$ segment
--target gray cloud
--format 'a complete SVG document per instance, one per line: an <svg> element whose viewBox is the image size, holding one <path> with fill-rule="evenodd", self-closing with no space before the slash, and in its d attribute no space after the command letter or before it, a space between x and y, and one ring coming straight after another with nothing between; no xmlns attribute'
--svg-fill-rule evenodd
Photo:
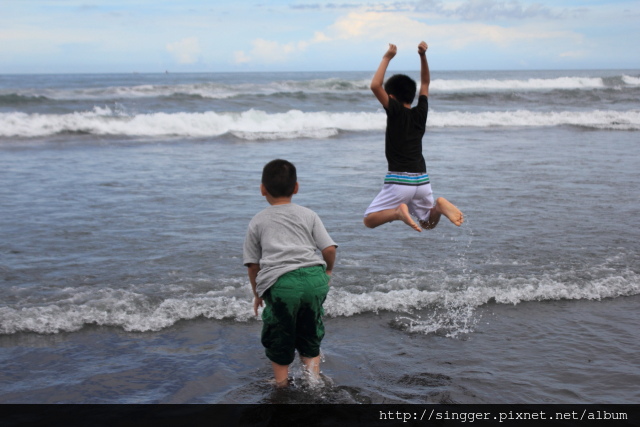
<svg viewBox="0 0 640 427"><path fill-rule="evenodd" d="M317 3L311 4L296 4L290 5L290 8L295 9L302 10L306 10L310 9L314 10L321 9L353 9L358 8L362 6L362 4L352 3L327 3L323 4Z"/></svg>
<svg viewBox="0 0 640 427"><path fill-rule="evenodd" d="M290 5L290 9L303 10L355 9L362 8L374 11L397 12L404 12L411 11L435 13L446 17L459 19L467 21L492 21L504 19L512 19L523 20L535 18L560 19L578 16L585 13L587 9L564 9L560 11L556 11L540 3L524 3L519 0L468 0L454 8L447 8L442 0L419 0L415 1L400 1L357 3L303 3Z"/></svg>
<svg viewBox="0 0 640 427"><path fill-rule="evenodd" d="M316 3L314 4L295 4L288 6L292 9L304 10L309 9L320 9L324 6L323 5Z"/></svg>
<svg viewBox="0 0 640 427"><path fill-rule="evenodd" d="M353 9L366 8L378 10L394 11L407 10L415 10L415 2L387 2L389 3L382 2L378 3L374 2L369 3L322 3L300 4L295 4L288 6L292 9L303 10L338 9Z"/></svg>
<svg viewBox="0 0 640 427"><path fill-rule="evenodd" d="M426 12L431 12L450 17L470 21L490 21L504 19L517 19L522 20L535 18L558 19L566 18L572 16L577 16L585 12L585 9L580 9L555 11L550 8L539 3L524 4L517 0L468 0L456 8L446 8L441 0L421 0L416 3L416 10Z"/></svg>

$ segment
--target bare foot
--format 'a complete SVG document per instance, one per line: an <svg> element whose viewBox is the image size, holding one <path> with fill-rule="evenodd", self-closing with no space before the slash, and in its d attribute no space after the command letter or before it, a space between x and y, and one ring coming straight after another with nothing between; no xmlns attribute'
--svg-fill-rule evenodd
<svg viewBox="0 0 640 427"><path fill-rule="evenodd" d="M464 222L464 216L462 212L454 205L444 198L440 197L437 201L437 205L436 205L443 215L447 217L454 225L459 226Z"/></svg>
<svg viewBox="0 0 640 427"><path fill-rule="evenodd" d="M420 232L422 231L420 227L414 222L409 212L408 208L406 204L401 204L396 210L396 214L397 218L417 231Z"/></svg>
<svg viewBox="0 0 640 427"><path fill-rule="evenodd" d="M279 382L274 379L270 380L276 385L274 386L279 389L287 388L290 384L291 380L288 378L284 380Z"/></svg>

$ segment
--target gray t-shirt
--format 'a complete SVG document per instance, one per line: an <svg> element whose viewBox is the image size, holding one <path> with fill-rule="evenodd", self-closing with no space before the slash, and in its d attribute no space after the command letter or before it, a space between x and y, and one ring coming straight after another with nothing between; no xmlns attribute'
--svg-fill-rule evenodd
<svg viewBox="0 0 640 427"><path fill-rule="evenodd" d="M255 215L249 224L243 248L243 262L245 266L249 264L260 264L260 270L257 277L257 292L260 296L277 281L279 277L288 272L301 268L319 265L327 266L322 257L315 249L322 250L330 246L337 246L327 232L319 216L311 209L290 203L281 205L272 205Z"/></svg>

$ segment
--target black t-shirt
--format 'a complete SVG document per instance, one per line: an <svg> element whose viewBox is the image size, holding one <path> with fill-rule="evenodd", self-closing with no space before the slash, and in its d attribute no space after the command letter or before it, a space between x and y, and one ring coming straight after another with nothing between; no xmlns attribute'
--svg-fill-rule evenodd
<svg viewBox="0 0 640 427"><path fill-rule="evenodd" d="M406 108L397 100L390 98L387 110L387 125L385 137L385 152L388 163L388 170L396 172L412 172L419 173L426 172L426 164L422 152L422 139L425 132L428 109L428 100L426 96L420 95L416 106L410 109Z"/></svg>

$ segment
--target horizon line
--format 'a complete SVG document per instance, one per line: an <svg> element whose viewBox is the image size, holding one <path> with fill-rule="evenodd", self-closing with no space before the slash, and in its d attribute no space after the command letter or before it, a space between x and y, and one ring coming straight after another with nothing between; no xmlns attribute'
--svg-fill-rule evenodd
<svg viewBox="0 0 640 427"><path fill-rule="evenodd" d="M101 72L95 71L81 71L71 72L67 71L57 72L4 72L0 71L0 76L31 75L100 75L109 74L132 75L155 74L252 74L271 73L275 74L298 73L360 73L369 72L373 74L376 70L268 70L259 71L253 70L213 71L174 71L166 70L164 71L105 71ZM619 67L607 68L595 67L593 68L526 68L516 69L512 68L496 69L443 69L431 68L430 72L515 72L538 71L640 71L640 68L617 68ZM399 70L395 71L411 72L416 70Z"/></svg>

